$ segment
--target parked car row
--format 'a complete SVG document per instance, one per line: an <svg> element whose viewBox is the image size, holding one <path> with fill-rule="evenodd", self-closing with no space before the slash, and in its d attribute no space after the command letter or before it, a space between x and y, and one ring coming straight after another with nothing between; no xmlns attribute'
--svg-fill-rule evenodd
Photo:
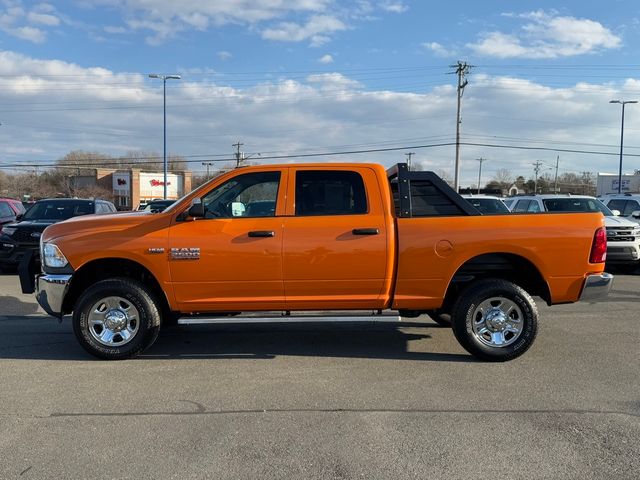
<svg viewBox="0 0 640 480"><path fill-rule="evenodd" d="M37 201L26 211L22 208L20 212L16 214L10 222L3 224L0 233L0 270L15 269L26 253L34 253L37 261L40 236L47 226L79 215L115 213L116 209L112 203L104 200L70 199L65 198L63 199L48 199ZM21 202L13 201L17 205L22 206Z"/></svg>

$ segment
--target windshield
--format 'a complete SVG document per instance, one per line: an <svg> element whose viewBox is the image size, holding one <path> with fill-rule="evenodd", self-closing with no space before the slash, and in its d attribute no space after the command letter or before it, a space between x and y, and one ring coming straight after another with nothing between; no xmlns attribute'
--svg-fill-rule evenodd
<svg viewBox="0 0 640 480"><path fill-rule="evenodd" d="M543 203L546 210L550 212L600 212L607 216L614 216L611 210L595 198L574 198L568 197L566 198L543 199Z"/></svg>
<svg viewBox="0 0 640 480"><path fill-rule="evenodd" d="M158 201L152 201L147 204L143 209L147 211L160 212L164 210L175 202L175 200L160 200Z"/></svg>
<svg viewBox="0 0 640 480"><path fill-rule="evenodd" d="M95 213L94 202L80 201L75 201L71 200L67 201L45 201L36 202L23 216L21 220L57 220L55 221L65 220L75 216L90 214Z"/></svg>

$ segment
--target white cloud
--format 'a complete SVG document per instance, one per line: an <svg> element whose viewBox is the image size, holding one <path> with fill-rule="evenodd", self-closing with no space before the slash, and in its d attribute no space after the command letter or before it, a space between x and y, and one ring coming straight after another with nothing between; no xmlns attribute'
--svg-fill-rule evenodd
<svg viewBox="0 0 640 480"><path fill-rule="evenodd" d="M113 26L109 25L104 27L104 31L107 33L114 34L123 34L127 32L127 28L120 26Z"/></svg>
<svg viewBox="0 0 640 480"><path fill-rule="evenodd" d="M35 43L43 43L46 39L46 35L44 31L38 28L34 27L26 26L19 27L9 28L4 29L5 32L15 37Z"/></svg>
<svg viewBox="0 0 640 480"><path fill-rule="evenodd" d="M56 26L60 24L60 19L54 15L46 13L40 13L31 11L27 14L26 19L29 23L33 23L38 24L49 26Z"/></svg>
<svg viewBox="0 0 640 480"><path fill-rule="evenodd" d="M54 27L59 25L62 21L55 14L55 8L48 4L38 4L34 6L29 10L25 10L21 1L4 1L5 8L3 12L0 8L0 31L12 36L35 43L42 43L46 40L47 32L42 27Z"/></svg>
<svg viewBox="0 0 640 480"><path fill-rule="evenodd" d="M251 32L260 32L263 38L276 41L291 42L309 41L311 46L317 47L331 41L333 34L351 27L353 22L374 20L376 12L391 13L404 13L408 8L402 0L380 0L375 2L367 0L352 0L344 4L337 0L219 0L213 1L191 0L84 0L82 4L97 7L110 7L122 13L122 21L131 29L149 33L145 41L151 45L158 45L187 30L203 31L227 25L249 26Z"/></svg>
<svg viewBox="0 0 640 480"><path fill-rule="evenodd" d="M269 40L292 42L297 42L309 39L312 46L320 46L326 43L330 40L329 34L339 31L345 30L347 26L337 18L329 15L314 15L306 23L302 25L290 22L285 22L281 23L275 28L271 28L267 29L262 32L262 37Z"/></svg>
<svg viewBox="0 0 640 480"><path fill-rule="evenodd" d="M324 64L330 64L334 62L332 55L328 54L324 54L318 61L319 63Z"/></svg>
<svg viewBox="0 0 640 480"><path fill-rule="evenodd" d="M169 152L187 155L232 154L230 145L240 139L247 150L267 154L398 147L454 142L455 129L455 89L452 77L442 74L442 84L422 93L404 93L370 88L339 72L310 75L303 81L284 78L244 87L216 84L215 75L191 77L183 71L183 78L167 89L167 136ZM52 161L77 148L120 156L130 150L162 151L162 82L154 82L138 74L116 73L100 67L87 68L64 61L38 59L0 50L0 109L2 113L3 163L17 162L34 164L38 161ZM475 74L470 79L463 103L463 142L567 147L613 152L612 157L561 153L561 169L581 171L617 170L620 109L607 104L611 98L628 98L640 89L640 80L631 79L620 85L583 83L558 89L520 78ZM502 149L462 145L463 187L477 179L477 157L489 158L485 178L500 167L530 177L534 160L555 161L556 153ZM449 146L416 150L415 161L430 169L451 171L455 147ZM640 110L628 109L624 140L629 149L640 144ZM377 161L389 165L404 158L400 152L374 152L359 156L329 157L333 160ZM201 168L199 156L193 168ZM587 144L604 144L595 148Z"/></svg>
<svg viewBox="0 0 640 480"><path fill-rule="evenodd" d="M315 74L307 76L307 82L314 85L317 85L324 89L332 89L336 91L354 90L363 86L360 82L350 79L339 73L324 73L322 74Z"/></svg>
<svg viewBox="0 0 640 480"><path fill-rule="evenodd" d="M422 47L432 52L436 55L440 57L450 57L455 55L455 52L447 49L444 46L437 42L426 42L422 43Z"/></svg>
<svg viewBox="0 0 640 480"><path fill-rule="evenodd" d="M218 51L216 54L216 55L220 60L225 61L231 59L233 56L230 52L226 51Z"/></svg>
<svg viewBox="0 0 640 480"><path fill-rule="evenodd" d="M198 0L155 0L151 3L147 0L92 0L93 6L110 6L121 10L125 22L132 28L138 30L148 30L153 33L146 39L149 45L158 45L186 29L206 30L210 28L229 24L252 25L284 18L288 15L320 13L327 9L334 0L220 0L205 2Z"/></svg>
<svg viewBox="0 0 640 480"><path fill-rule="evenodd" d="M409 8L407 5L400 1L388 0L380 3L380 8L385 11L395 13L402 13L406 12Z"/></svg>
<svg viewBox="0 0 640 480"><path fill-rule="evenodd" d="M606 50L621 47L621 38L597 21L567 16L560 16L555 12L548 13L541 10L518 15L507 14L503 16L527 21L517 33L505 33L497 31L484 33L478 42L466 45L478 55L502 58L528 58L537 59L565 57L596 53Z"/></svg>

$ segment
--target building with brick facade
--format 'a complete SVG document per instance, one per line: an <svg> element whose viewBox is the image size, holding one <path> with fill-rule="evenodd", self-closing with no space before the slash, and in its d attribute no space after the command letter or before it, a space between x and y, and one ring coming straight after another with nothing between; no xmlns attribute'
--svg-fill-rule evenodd
<svg viewBox="0 0 640 480"><path fill-rule="evenodd" d="M136 210L141 203L145 203L153 199L164 198L164 177L163 172L150 172L135 168L127 169L100 169L95 169L95 175L85 175L77 178L77 185L82 186L96 185L106 190L112 191L114 196L114 203L119 210ZM177 199L192 190L192 174L189 170L179 172L172 172L167 174L167 199Z"/></svg>

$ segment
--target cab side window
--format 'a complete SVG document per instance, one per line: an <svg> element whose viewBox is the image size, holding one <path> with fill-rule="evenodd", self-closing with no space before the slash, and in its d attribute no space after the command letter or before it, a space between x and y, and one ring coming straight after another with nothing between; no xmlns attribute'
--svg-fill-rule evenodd
<svg viewBox="0 0 640 480"><path fill-rule="evenodd" d="M275 213L280 177L280 172L257 172L240 175L229 180L208 193L202 200L204 207L204 218L210 219L215 218L228 218L243 217L247 218L264 217L274 217Z"/></svg>
<svg viewBox="0 0 640 480"><path fill-rule="evenodd" d="M322 170L316 171L306 170L296 172L295 216L347 215L367 213L367 201L363 179L359 173L352 171L332 171Z"/></svg>

